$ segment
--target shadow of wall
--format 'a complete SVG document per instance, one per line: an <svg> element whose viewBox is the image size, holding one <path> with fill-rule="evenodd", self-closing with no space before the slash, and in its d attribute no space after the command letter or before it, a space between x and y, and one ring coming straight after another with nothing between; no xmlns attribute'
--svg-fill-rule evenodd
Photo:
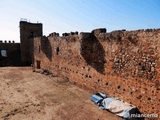
<svg viewBox="0 0 160 120"><path fill-rule="evenodd" d="M105 52L102 45L101 44L97 39L95 35L91 33L82 33L81 36L81 48L80 52L84 59L87 63L88 64L92 67L98 72L102 74L104 73L104 69L105 57Z"/></svg>
<svg viewBox="0 0 160 120"><path fill-rule="evenodd" d="M52 47L48 38L46 37L42 37L41 42L41 46L38 47L42 47L38 49L41 49L46 56L50 61L51 63L52 59Z"/></svg>

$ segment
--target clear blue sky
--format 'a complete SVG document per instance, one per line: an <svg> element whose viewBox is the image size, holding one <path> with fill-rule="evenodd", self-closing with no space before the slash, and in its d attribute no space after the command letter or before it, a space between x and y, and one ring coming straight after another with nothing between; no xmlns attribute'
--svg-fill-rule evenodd
<svg viewBox="0 0 160 120"><path fill-rule="evenodd" d="M26 18L31 22L35 22L39 21L39 22L43 23L43 35L47 35L52 32L58 32L61 34L64 32L76 31L80 32L84 31L85 32L89 32L96 28L102 28L100 27L106 28L108 32L115 30L119 30L123 29L130 30L142 29L153 28L160 28L160 0L0 0L0 40L14 40L18 43L20 41L19 34L19 24L20 18Z"/></svg>

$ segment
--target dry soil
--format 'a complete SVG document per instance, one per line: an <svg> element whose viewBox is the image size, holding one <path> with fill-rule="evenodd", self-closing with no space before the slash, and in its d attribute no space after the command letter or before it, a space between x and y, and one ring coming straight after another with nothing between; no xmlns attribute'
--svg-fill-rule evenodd
<svg viewBox="0 0 160 120"><path fill-rule="evenodd" d="M80 88L75 85L70 84L67 79L60 77L54 77L48 76L38 73L32 72L32 67L1 67L0 70L0 120L120 120L122 119L105 110L99 110L97 105L96 105L90 100L90 96L93 94L91 91L85 90Z"/></svg>

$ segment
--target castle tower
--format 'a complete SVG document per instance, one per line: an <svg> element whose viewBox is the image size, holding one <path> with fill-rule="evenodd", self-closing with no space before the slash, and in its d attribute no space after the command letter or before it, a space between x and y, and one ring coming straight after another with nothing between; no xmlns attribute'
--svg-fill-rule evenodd
<svg viewBox="0 0 160 120"><path fill-rule="evenodd" d="M33 50L33 39L34 37L38 37L42 36L43 32L42 34L42 23L32 23L28 22L25 20L21 20L20 23L20 42L21 56L21 60L23 65L30 65L32 64Z"/></svg>

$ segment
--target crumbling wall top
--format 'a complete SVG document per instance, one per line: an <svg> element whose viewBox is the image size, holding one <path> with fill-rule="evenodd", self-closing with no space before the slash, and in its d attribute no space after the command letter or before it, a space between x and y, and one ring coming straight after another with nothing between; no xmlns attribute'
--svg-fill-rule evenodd
<svg viewBox="0 0 160 120"><path fill-rule="evenodd" d="M92 33L96 35L100 34L101 33L106 33L107 29L106 31L106 28L100 28L92 30L91 34Z"/></svg>

